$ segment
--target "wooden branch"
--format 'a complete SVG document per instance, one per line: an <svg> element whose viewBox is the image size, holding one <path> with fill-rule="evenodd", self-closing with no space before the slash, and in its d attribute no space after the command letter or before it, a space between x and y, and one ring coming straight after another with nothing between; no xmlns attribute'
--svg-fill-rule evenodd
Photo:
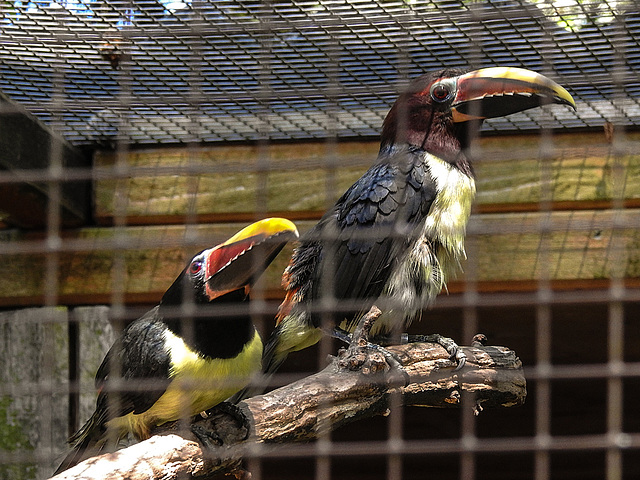
<svg viewBox="0 0 640 480"><path fill-rule="evenodd" d="M249 442L280 443L310 440L318 436L319 427L334 429L350 422L388 412L390 394L402 394L403 404L443 408L460 407L462 395L471 394L475 396L476 412L485 407L509 407L523 404L526 396L526 385L520 360L514 352L504 347L488 346L461 347L467 357L467 365L460 371L454 373L454 367L443 347L428 342L388 347L400 360L409 379L408 385L389 384L389 378L399 379L404 377L382 373L366 375L340 367L338 358L322 371L264 395L250 398L239 405L252 423ZM204 478L218 472L229 471L238 465L246 432L239 429L237 419L213 408L214 413L207 418L196 420L196 424L215 433L228 446L204 451L191 434L177 435L179 421L162 429L163 433L128 448L89 459L55 477L56 480L105 478L134 480L154 478Z"/></svg>
<svg viewBox="0 0 640 480"><path fill-rule="evenodd" d="M314 439L317 434L316 427L320 421L334 429L359 419L387 412L389 394L396 392L402 393L404 405L446 408L459 407L461 403L461 394L472 393L476 395L476 405L484 407L506 407L523 404L526 394L526 385L520 362L513 352L503 347L461 347L468 358L467 367L453 376L453 366L442 346L426 343L417 343L400 346L392 346L387 349L398 356L411 382L406 386L387 385L382 375L364 376L358 372L352 372L339 368L335 361L321 372L274 391L267 395L255 397L245 401L254 421L255 435L260 442L282 442Z"/></svg>

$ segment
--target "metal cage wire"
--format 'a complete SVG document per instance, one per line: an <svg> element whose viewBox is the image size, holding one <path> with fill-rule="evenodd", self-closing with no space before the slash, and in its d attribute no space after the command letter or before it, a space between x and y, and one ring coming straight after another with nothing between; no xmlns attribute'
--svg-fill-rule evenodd
<svg viewBox="0 0 640 480"><path fill-rule="evenodd" d="M0 256L13 266L17 256L43 255L41 306L70 305L71 317L50 310L30 317L28 323L40 325L38 375L29 379L5 380L0 392L15 408L43 410L17 450L0 450L0 476L8 478L47 478L61 453L60 432L80 426L95 399L92 385L79 383L87 338L76 329L108 318L117 330L144 312L150 299L130 301L130 257L166 248L185 259L211 238L206 223L240 222L269 214L275 172L323 174L322 187L312 208L294 211L306 229L317 218L309 211L322 210L343 192L337 170L346 166L363 173L375 157L341 156L344 142L375 140L389 107L408 79L443 66L515 65L546 73L571 91L578 105L577 113L552 106L487 121L482 131L488 135L539 133L537 144L489 158L478 149L479 168L506 160L538 160L540 187L537 205L504 206L519 199L518 192L478 175L478 208L469 225L464 279L411 329L430 332L443 325L461 344L486 327L523 357L530 390L525 413L497 412L474 416L471 407L441 414L400 407L400 398L393 398L389 417L327 435L312 444L248 449L247 464L255 479L295 476L314 468L307 476L324 479L360 476L390 479L423 478L429 469L449 478L585 478L630 479L640 475L638 418L630 409L638 378L637 337L638 289L627 280L638 275L637 265L628 259L628 242L639 242L640 220L635 199L627 193L637 142L625 135L640 123L639 2L432 1L169 2L161 1L4 2L0 6L0 89L16 103L1 103L0 115L26 109L75 147L111 155L110 160L77 167L64 165L61 143L53 142L47 167L32 169L22 166L0 173L2 187L29 182L45 184L48 201L44 229L26 233L5 223ZM599 131L605 123L615 126L604 161L613 186L603 205L581 202L577 191L563 195L552 187L559 175L552 161L581 173L590 162L589 144L567 153L556 146L556 134ZM109 215L92 217L88 226L109 229L109 236L94 232L75 235L66 227L60 210L69 181L113 182ZM68 274L67 254L91 262L89 268L106 268L111 290L100 298L110 307L89 313L66 295L61 277ZM206 192L208 176L245 175L255 183L255 197L227 215L203 216L198 198ZM164 179L183 177L168 196L185 189L183 210L169 204L163 217L147 198L137 217L130 212L136 182L151 178L161 190ZM570 395L584 395L600 415L582 428L564 425L555 410L569 409ZM319 347L273 380L283 384L322 365L337 346L325 339ZM250 161L202 162L198 149L202 146L257 147ZM272 153L274 145L305 145L321 139L321 154L302 167ZM573 362L570 326L592 313L593 339L577 343L594 349L592 362L584 352ZM562 281L583 277L594 259L583 252L605 235L601 276L586 288ZM157 146L176 146L186 152L179 162L166 165L162 153L148 163L132 163L131 156ZM486 279L477 273L523 249L531 249L533 262L500 270L501 277ZM261 289L251 311L265 332L270 328L277 302ZM21 314L8 310L1 319L8 369L22 358L9 344ZM56 350L57 325L68 325L69 346L66 359ZM526 268L534 288L504 287ZM54 371L61 361L69 363L70 382L58 382ZM495 252L480 242L491 234L508 239ZM59 419L61 398L69 398L68 409ZM519 328L499 327L512 315ZM177 235L163 221L185 227ZM152 235L135 234L131 228L152 229ZM583 232L584 242L577 242L570 232ZM576 408L594 414L578 399ZM162 263L149 274L162 276ZM505 421L502 430L487 423ZM526 422L520 429L509 422Z"/></svg>
<svg viewBox="0 0 640 480"><path fill-rule="evenodd" d="M557 111L556 128L595 127L615 116L625 125L637 125L637 52L638 21L633 2L582 2L560 8L544 2L379 2L279 3L227 2L17 2L3 6L2 90L44 120L53 121L68 140L81 145L117 138L132 144L180 143L195 138L202 142L259 140L261 125L255 111L264 110L271 140L327 138L326 111L332 111L337 137L374 136L399 87L406 79L441 66L513 64L539 70L548 69L574 93L581 108L578 115ZM527 113L489 122L488 130L532 130L540 127L535 115ZM617 105L610 101L617 85L624 93ZM64 100L64 110L58 112L54 96ZM476 48L482 55L469 57Z"/></svg>

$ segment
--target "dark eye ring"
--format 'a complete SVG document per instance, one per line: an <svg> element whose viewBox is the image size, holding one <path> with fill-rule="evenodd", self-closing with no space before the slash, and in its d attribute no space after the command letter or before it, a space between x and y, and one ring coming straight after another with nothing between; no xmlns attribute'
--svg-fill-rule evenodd
<svg viewBox="0 0 640 480"><path fill-rule="evenodd" d="M191 274L196 274L200 272L202 270L202 266L203 266L201 261L195 261L190 264L189 270Z"/></svg>
<svg viewBox="0 0 640 480"><path fill-rule="evenodd" d="M433 99L439 102L443 102L447 100L450 96L450 91L449 87L441 83L433 86L431 91L431 95Z"/></svg>

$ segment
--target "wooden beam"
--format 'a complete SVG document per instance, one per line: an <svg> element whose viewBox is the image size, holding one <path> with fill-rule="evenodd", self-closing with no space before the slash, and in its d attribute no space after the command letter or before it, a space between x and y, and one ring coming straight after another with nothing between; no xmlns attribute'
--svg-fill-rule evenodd
<svg viewBox="0 0 640 480"><path fill-rule="evenodd" d="M486 306L505 305L505 295L509 295L509 302L527 305L532 305L539 302L538 292L541 287L541 282L537 280L521 280L517 281L480 281L472 284L473 291L484 297L478 300L478 305ZM575 303L576 298L581 298L590 303L607 302L610 298L608 291L613 285L612 279L575 279L571 280L552 280L543 285L558 294L548 303ZM128 306L148 306L157 304L165 290L157 290L147 292L126 293L116 298L112 292L96 293L77 293L61 294L57 296L57 303L68 307L102 305L108 305L117 300ZM447 284L447 292L442 292L436 303L436 308L453 308L462 306L467 304L463 296L471 287L463 281L457 280ZM41 294L36 295L0 296L0 308L38 307L43 305L45 297ZM619 283L625 290L624 295L618 300L636 302L640 301L640 278L624 278ZM274 315L284 295L280 288L267 288L261 292L261 296L270 303L266 308Z"/></svg>
<svg viewBox="0 0 640 480"><path fill-rule="evenodd" d="M195 226L154 226L115 228L87 228L65 232L57 256L57 285L45 285L42 273L46 268L48 244L44 235L14 233L3 241L0 256L4 272L0 279L0 305L39 304L48 290L64 303L72 305L110 302L117 298L127 301L157 301L194 253L227 239L245 224L227 223ZM489 290L535 288L540 281L566 282L570 285L596 281L607 282L611 279L631 279L640 277L640 210L616 211L598 211L472 215L467 242L468 259L463 264L464 273L449 285L451 291L464 289L466 281ZM288 246L267 271L261 284L269 298L276 298L280 292L280 277L288 261L292 246ZM297 222L301 233L310 228L315 222Z"/></svg>
<svg viewBox="0 0 640 480"><path fill-rule="evenodd" d="M90 184L86 181L65 181L63 172L57 179L54 172L67 168L88 167L91 159L73 147L48 127L0 93L0 169L15 173L17 180L0 185L0 216L4 224L26 228L42 228L49 223L49 203L55 202L54 208L60 208L60 216L62 227L85 225L90 215ZM25 170L40 171L42 175L42 181L20 181L20 172ZM60 189L56 191L58 184Z"/></svg>
<svg viewBox="0 0 640 480"><path fill-rule="evenodd" d="M293 211L273 210L260 215L255 212L219 213L197 214L191 217L186 215L144 215L136 216L130 215L126 216L126 224L130 226L177 225L183 225L188 223L201 224L212 224L234 222L252 222L262 218L266 215L277 217L285 217L294 222L309 221L318 221L324 214L325 210L301 210ZM474 205L473 210L476 214L516 213L523 213L551 211L555 212L564 211L609 210L614 208L633 209L640 209L640 198L630 198L617 201L612 200L590 201L564 201L545 203L534 202L520 203L491 203ZM113 226L115 218L111 216L102 216L97 219L100 226Z"/></svg>
<svg viewBox="0 0 640 480"><path fill-rule="evenodd" d="M112 224L115 216L122 216L129 224L180 223L190 216L198 222L212 222L255 218L256 212L300 219L317 219L376 159L378 141L346 141L331 145L325 142L290 144L271 144L261 148L254 146L214 146L199 148L161 148L131 151L116 164L116 154L101 151L94 157L98 175L95 200L97 221L104 225ZM640 133L627 133L623 144L614 148L602 133L554 135L548 154L545 141L538 135L493 136L480 139L474 154L478 191L476 206L478 212L538 211L542 208L560 210L612 208L617 203L627 206L640 206L640 157L637 153ZM115 201L118 194L125 198L124 207L117 211Z"/></svg>

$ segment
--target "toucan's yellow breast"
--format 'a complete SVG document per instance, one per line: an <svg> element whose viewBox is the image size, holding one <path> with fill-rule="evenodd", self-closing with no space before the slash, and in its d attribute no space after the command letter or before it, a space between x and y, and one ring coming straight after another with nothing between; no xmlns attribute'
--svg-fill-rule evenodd
<svg viewBox="0 0 640 480"><path fill-rule="evenodd" d="M170 375L171 381L164 393L152 407L140 414L131 414L112 420L109 424L130 431L140 439L148 438L151 427L182 418L187 418L217 405L246 386L252 376L261 370L262 342L257 332L237 357L225 359L214 359L202 356L188 347L181 338L167 330L165 340L171 354L171 368Z"/></svg>

